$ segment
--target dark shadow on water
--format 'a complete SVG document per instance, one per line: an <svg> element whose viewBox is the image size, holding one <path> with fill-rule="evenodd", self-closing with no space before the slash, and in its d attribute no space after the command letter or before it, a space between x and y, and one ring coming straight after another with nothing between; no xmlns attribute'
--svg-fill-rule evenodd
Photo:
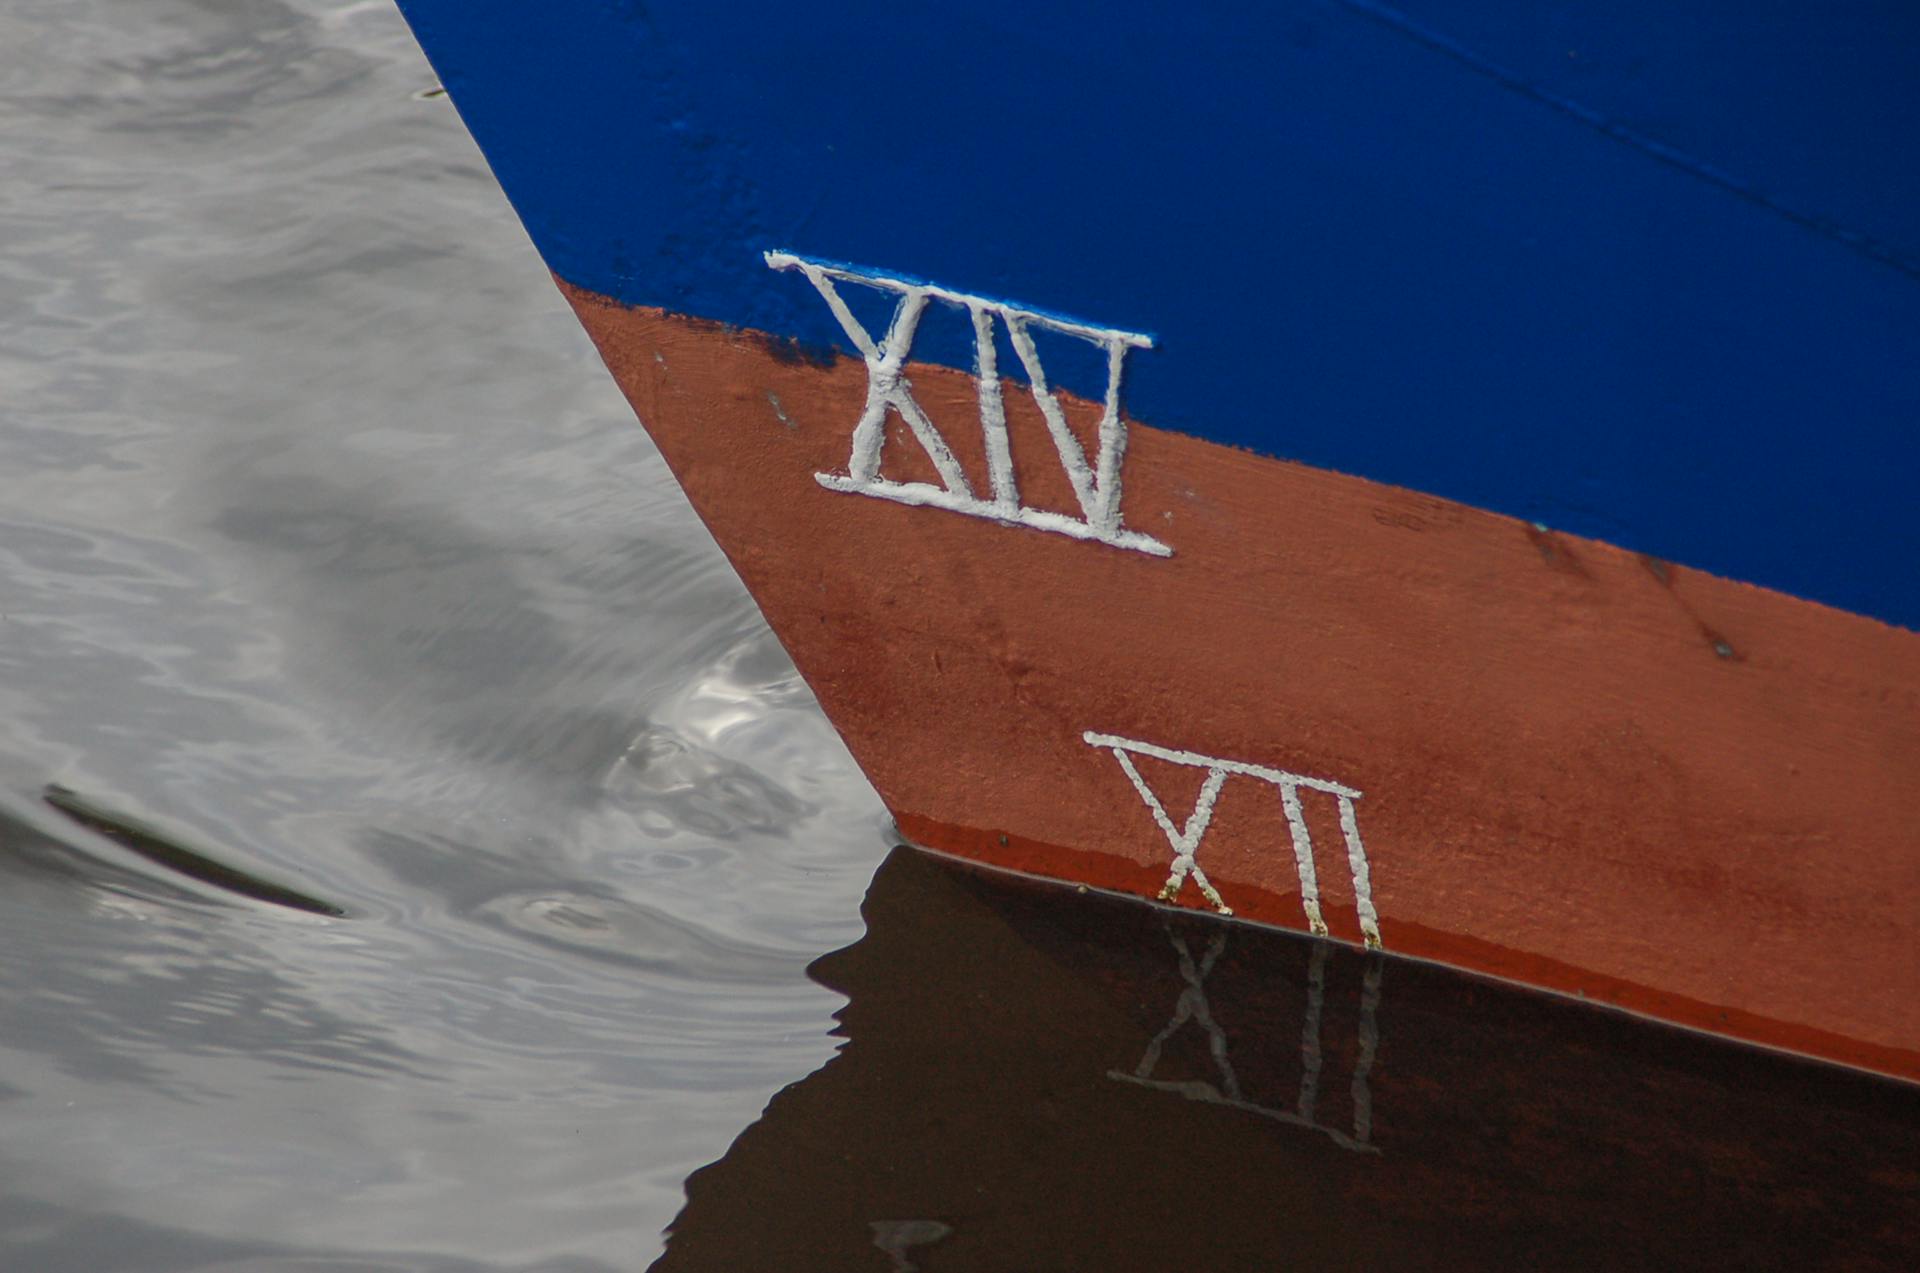
<svg viewBox="0 0 1920 1273"><path fill-rule="evenodd" d="M0 805L0 880L18 887L18 881L31 880L45 883L55 894L75 899L92 890L160 903L187 906L207 904L201 896L158 873L146 873L104 859L39 829Z"/></svg>
<svg viewBox="0 0 1920 1273"><path fill-rule="evenodd" d="M200 1102L220 1095L198 1072L200 1059L247 1058L291 1074L328 1072L380 1079L434 1077L387 1027L347 1017L330 1005L306 968L285 966L282 955L260 945L258 931L240 923L246 914L172 883L162 873L145 874L63 841L0 808L0 921L10 941L8 958L0 962L0 1036L14 1052L42 1055L72 1077L99 1084L127 1084L157 1096ZM37 1267L0 1261L0 1268Z"/></svg>
<svg viewBox="0 0 1920 1273"><path fill-rule="evenodd" d="M346 910L279 883L252 874L184 844L176 838L131 817L108 810L100 803L60 786L50 784L42 794L45 802L75 823L101 835L154 864L235 895L312 914L344 919Z"/></svg>
<svg viewBox="0 0 1920 1273"><path fill-rule="evenodd" d="M817 980L848 995L841 1052L821 1070L781 1092L721 1160L695 1173L656 1270L1373 1269L1920 1268L1920 1089L1697 1035L1388 956L1017 879L901 848L879 870L866 901L867 937L813 965Z"/></svg>

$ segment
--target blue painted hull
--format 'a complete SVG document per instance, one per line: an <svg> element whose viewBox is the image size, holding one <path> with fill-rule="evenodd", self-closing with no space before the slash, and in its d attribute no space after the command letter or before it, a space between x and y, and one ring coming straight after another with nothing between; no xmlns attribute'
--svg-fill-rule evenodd
<svg viewBox="0 0 1920 1273"><path fill-rule="evenodd" d="M1128 362L1127 410L1157 426L1451 498L1919 629L1911 489L1920 461L1920 93L1920 9L1849 3L1770 13L1704 3L1494 5L1300 0L1225 19L1206 6L842 5L817 14L787 5L520 4L510 0L400 0L550 268L573 285L614 298L846 349L846 336L804 282L763 264L770 248L859 263L1156 335L1156 348ZM972 345L927 331L914 356L968 367Z"/></svg>

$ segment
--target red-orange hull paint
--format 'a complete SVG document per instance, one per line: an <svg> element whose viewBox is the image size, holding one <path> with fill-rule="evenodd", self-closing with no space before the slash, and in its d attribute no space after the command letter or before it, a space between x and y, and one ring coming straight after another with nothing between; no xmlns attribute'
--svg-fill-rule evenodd
<svg viewBox="0 0 1920 1273"><path fill-rule="evenodd" d="M1364 792L1358 804L1384 947L1642 1011L1674 1022L1920 1080L1920 634L1397 488L1273 460L1136 424L1126 453L1126 521L1174 548L1167 558L821 488L814 473L843 471L868 382L861 362L812 359L772 338L605 301L562 285L639 416L908 838L929 848L1149 896L1167 879L1172 851L1112 754L1083 741L1089 730L1333 780ZM1272 787L1224 787L1198 863L1238 915L1287 928L1306 927L1288 826ZM914 393L984 490L974 380L962 372L912 365ZM1069 510L1073 501L1031 401L1007 395L1016 471L1027 504ZM1306 799L1326 922L1336 938L1361 937L1332 800ZM1178 825L1194 802L1202 773L1143 758L1139 769ZM1178 903L1206 905L1190 880Z"/></svg>

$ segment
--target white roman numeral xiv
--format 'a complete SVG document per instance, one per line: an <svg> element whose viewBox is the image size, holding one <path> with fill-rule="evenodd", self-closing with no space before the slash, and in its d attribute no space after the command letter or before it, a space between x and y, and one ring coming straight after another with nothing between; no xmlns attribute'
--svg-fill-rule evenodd
<svg viewBox="0 0 1920 1273"><path fill-rule="evenodd" d="M846 473L819 473L815 478L827 489L951 511L1159 556L1172 554L1166 544L1124 526L1120 505L1128 429L1119 404L1123 365L1127 350L1152 348L1150 336L1077 322L978 296L782 252L767 252L764 259L774 271L798 271L814 286L867 366L869 388L855 429ZM974 335L978 410L991 490L985 499L976 494L946 441L914 396L903 369L930 300L967 311ZM1081 512L1080 517L1024 505L1017 487L996 348L995 321L1004 326ZM1105 351L1107 383L1093 460L1070 428L1058 396L1051 387L1032 335L1036 328L1090 343ZM932 465L942 484L892 481L880 475L886 420L890 412L902 418ZM844 283L898 296L887 333L877 341L847 305L838 288Z"/></svg>

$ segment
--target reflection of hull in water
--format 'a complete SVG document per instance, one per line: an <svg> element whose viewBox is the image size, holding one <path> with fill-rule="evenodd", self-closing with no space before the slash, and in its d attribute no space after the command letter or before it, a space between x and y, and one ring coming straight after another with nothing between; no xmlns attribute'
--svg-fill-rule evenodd
<svg viewBox="0 0 1920 1273"><path fill-rule="evenodd" d="M880 869L866 903L867 937L815 964L816 977L851 997L841 1016L847 1044L822 1070L781 1092L720 1161L695 1174L657 1270L888 1268L950 1269L1395 1268L1920 1268L1920 1174L1910 1153L1920 1128L1920 1092L1899 1084L1835 1070L1413 963L1266 930L1095 897L1062 907L1048 887L902 848Z"/></svg>

